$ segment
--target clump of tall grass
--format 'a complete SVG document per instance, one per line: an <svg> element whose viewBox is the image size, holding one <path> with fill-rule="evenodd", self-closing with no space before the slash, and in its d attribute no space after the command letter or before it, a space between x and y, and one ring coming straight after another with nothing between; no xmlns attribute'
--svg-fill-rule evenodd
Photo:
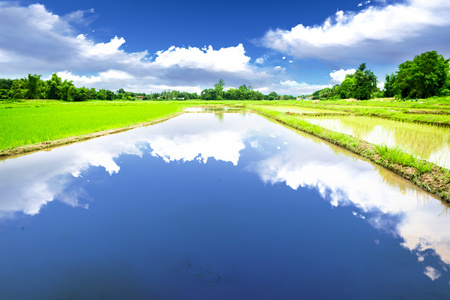
<svg viewBox="0 0 450 300"><path fill-rule="evenodd" d="M393 163L396 163L404 166L408 166L416 168L419 172L424 173L430 172L432 168L433 164L424 160L418 158L411 154L404 151L400 148L396 146L397 147L388 147L385 145L375 145L375 149L382 158L384 158Z"/></svg>

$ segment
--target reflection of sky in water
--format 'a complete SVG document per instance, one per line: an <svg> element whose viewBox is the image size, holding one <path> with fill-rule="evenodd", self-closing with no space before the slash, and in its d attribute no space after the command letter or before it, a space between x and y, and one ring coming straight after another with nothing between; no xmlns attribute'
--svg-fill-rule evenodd
<svg viewBox="0 0 450 300"><path fill-rule="evenodd" d="M151 155L161 157L165 162L176 161L189 161L196 160L206 163L209 158L232 163L237 166L239 158L239 151L244 148L243 138L252 131L260 130L246 123L251 129L246 131L238 125L232 125L224 129L218 122L213 122L206 127L191 124L187 129L186 124L177 124L193 117L183 116L175 121L160 124L161 130L153 130L155 127L141 128L123 134L106 136L65 147L57 148L49 152L40 152L17 158L0 161L0 188L3 192L0 204L0 216L7 216L14 212L21 212L32 215L38 213L41 206L51 201L57 196L63 196L69 205L76 206L80 205L77 194L82 192L63 193L66 181L72 177L78 177L82 171L92 166L101 166L111 175L120 171L120 167L115 160L122 154L131 154L141 156L147 142L151 148ZM58 178L58 183L53 182Z"/></svg>
<svg viewBox="0 0 450 300"><path fill-rule="evenodd" d="M446 207L409 183L398 178L384 180L376 170L380 172L388 172L368 163L358 160L340 159L336 160L335 154L324 147L306 147L297 143L296 147L291 147L257 163L255 170L261 177L263 181L273 183L282 182L294 189L308 186L317 188L324 198L328 198L333 206L356 206L362 212L356 216L362 216L374 226L400 236L404 239L403 246L416 253L419 257L422 252L428 249L434 249L446 264L450 264L450 220L445 213ZM391 224L387 219L394 215L399 217L399 223ZM303 150L301 155L295 155L299 148L309 150ZM403 190L394 185L405 185ZM307 139L303 143L311 143ZM440 214L444 211L444 215Z"/></svg>
<svg viewBox="0 0 450 300"><path fill-rule="evenodd" d="M301 137L296 133L255 115L225 114L225 122L219 122L210 114L187 114L157 125L107 136L68 146L11 159L0 162L0 215L4 222L21 214L34 215L49 203L57 199L68 205L87 209L94 199L81 186L71 185L73 181L83 179L84 173L91 167L103 167L110 176L116 176L121 173L121 155L127 154L140 157L149 154L168 163L197 161L201 164L207 163L209 159L230 163L233 167L240 166L250 174L256 173L264 183L273 185L284 183L293 190L305 187L317 189L325 200L330 201L332 207L351 207L353 216L394 237L400 237L401 245L416 255L424 274L434 281L445 276L450 260L450 219L446 214L446 208L437 200L387 171L357 158L347 152L311 137ZM429 258L437 254L441 260L441 265L431 264ZM257 153L246 160L241 157L244 150ZM374 245L381 241L375 240Z"/></svg>

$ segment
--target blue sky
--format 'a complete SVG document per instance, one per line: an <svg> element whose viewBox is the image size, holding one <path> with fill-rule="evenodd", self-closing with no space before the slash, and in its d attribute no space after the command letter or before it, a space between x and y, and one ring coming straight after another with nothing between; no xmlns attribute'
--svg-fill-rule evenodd
<svg viewBox="0 0 450 300"><path fill-rule="evenodd" d="M120 88L137 92L157 92L167 89L197 92L210 87L220 79L225 79L226 88L247 84L264 93L275 91L281 94L308 94L318 89L338 83L364 61L383 83L386 74L396 71L399 64L425 51L436 50L446 58L450 57L450 0L296 1L230 1L222 2L198 0L186 1L150 1L136 0L120 1L108 0L90 1L84 0L70 1L43 0L38 3L31 1L0 1L0 77L19 78L31 73L41 74L45 80L52 72L81 86L116 90Z"/></svg>

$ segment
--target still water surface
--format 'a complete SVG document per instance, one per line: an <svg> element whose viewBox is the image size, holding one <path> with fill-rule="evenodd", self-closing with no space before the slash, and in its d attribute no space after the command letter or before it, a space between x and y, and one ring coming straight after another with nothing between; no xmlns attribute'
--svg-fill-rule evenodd
<svg viewBox="0 0 450 300"><path fill-rule="evenodd" d="M450 220L447 206L393 174L345 151L306 135L292 131L254 114L191 114L180 116L160 124L37 153L0 162L0 299L397 299L448 299L450 295Z"/></svg>

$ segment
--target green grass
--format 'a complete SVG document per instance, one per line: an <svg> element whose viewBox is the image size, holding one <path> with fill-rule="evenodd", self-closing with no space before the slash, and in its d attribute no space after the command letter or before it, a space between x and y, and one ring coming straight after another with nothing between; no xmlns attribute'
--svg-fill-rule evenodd
<svg viewBox="0 0 450 300"><path fill-rule="evenodd" d="M418 158L411 154L404 151L398 147L388 147L385 145L375 145L376 149L382 158L386 159L392 163L396 163L405 166L415 167L421 174L425 173L430 172L433 166L432 164L424 160Z"/></svg>
<svg viewBox="0 0 450 300"><path fill-rule="evenodd" d="M120 102L93 101L78 103L74 103L58 101L38 101L0 102L0 151L6 149L74 136L83 135L108 129L121 128L166 117L179 112L187 105L182 102L138 102L134 101Z"/></svg>
<svg viewBox="0 0 450 300"><path fill-rule="evenodd" d="M8 101L2 100L0 104L0 152L4 150L28 145L32 145L47 141L53 141L70 137L84 135L105 130L128 127L134 125L164 118L180 112L186 107L193 106L243 106L250 101L205 101L201 100L179 101L102 101L68 102L53 100L30 100Z"/></svg>
<svg viewBox="0 0 450 300"><path fill-rule="evenodd" d="M210 105L242 106L270 110L300 112L317 112L326 114L335 113L352 113L358 115L378 115L387 118L409 122L419 122L443 124L450 124L450 115L416 114L403 113L400 109L450 109L450 98L441 99L426 99L422 104L415 102L390 102L373 100L357 102L335 101L324 101L314 104L310 101L205 101L199 100L183 101L91 101L78 103L46 100L20 101L11 102L5 101L0 101L0 151L6 149L74 136L83 135L104 130L125 127L166 117L181 111L186 106Z"/></svg>

